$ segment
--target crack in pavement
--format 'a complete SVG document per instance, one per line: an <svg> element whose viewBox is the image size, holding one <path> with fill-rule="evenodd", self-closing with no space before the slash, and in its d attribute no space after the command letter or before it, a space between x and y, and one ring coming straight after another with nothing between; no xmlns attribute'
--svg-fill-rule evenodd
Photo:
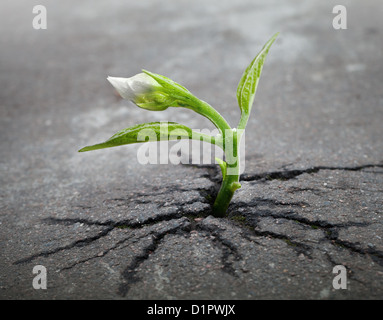
<svg viewBox="0 0 383 320"><path fill-rule="evenodd" d="M304 169L283 170L279 171L273 171L257 174L243 174L240 176L240 180L245 181L255 181L262 180L260 181L280 180L285 181L289 180L306 173L310 174L318 172L322 170L329 170L352 171L359 171L368 168L383 168L383 164L368 164L364 165L350 167L316 166Z"/></svg>
<svg viewBox="0 0 383 320"><path fill-rule="evenodd" d="M238 276L234 267L231 261L229 261L229 257L233 256L233 261L241 261L242 257L238 250L233 243L229 240L221 236L221 231L222 231L219 227L212 225L202 225L198 223L196 225L196 230L202 231L204 233L208 236L214 236L213 243L217 245L221 248L222 253L221 260L223 267L223 271L237 278Z"/></svg>
<svg viewBox="0 0 383 320"><path fill-rule="evenodd" d="M112 246L107 249L106 249L99 254L95 256L92 256L88 258L77 261L74 263L70 265L60 269L57 271L59 272L71 269L78 265L88 262L94 259L103 257L111 251L117 249L122 244L133 238L134 238L135 235L133 234L117 242ZM142 236L142 237L146 237L148 235L146 234ZM138 239L142 238L140 237Z"/></svg>
<svg viewBox="0 0 383 320"><path fill-rule="evenodd" d="M75 247L80 247L89 245L89 244L106 236L113 230L116 228L128 228L133 229L142 228L161 222L167 221L178 218L180 217L178 215L170 214L165 214L159 216L151 217L142 222L127 220L116 222L110 220L105 222L91 221L86 219L68 218L59 219L57 218L51 218L43 219L43 222L60 225L61 224L68 225L72 225L77 223L81 223L87 225L103 226L106 228L100 231L97 235L77 240L65 246L63 246L50 250L41 252L16 261L12 264L16 265L21 264L28 263L39 257L46 257L57 253L65 250L69 250Z"/></svg>
<svg viewBox="0 0 383 320"><path fill-rule="evenodd" d="M16 265L28 263L39 257L46 257L57 253L61 251L68 250L69 250L75 247L81 247L86 246L91 243L101 238L106 236L113 228L112 227L108 227L101 231L96 235L91 237L89 237L75 241L70 244L50 250L41 252L16 261L12 264Z"/></svg>
<svg viewBox="0 0 383 320"><path fill-rule="evenodd" d="M160 244L165 236L170 234L174 234L179 231L187 231L190 226L189 224L184 224L186 225L176 226L162 232L154 232L151 234L152 240L150 244L143 249L141 254L134 257L133 261L128 265L121 275L123 280L120 284L118 289L118 293L122 296L126 296L131 286L132 285L140 281L140 277L137 275L139 266L147 260L158 248Z"/></svg>
<svg viewBox="0 0 383 320"><path fill-rule="evenodd" d="M383 267L383 252L372 248L364 249L362 248L356 243L340 240L338 237L339 229L356 226L357 227L366 227L371 225L373 223L349 221L344 223L332 223L322 220L311 220L300 215L293 211L288 211L276 213L271 210L257 210L256 215L235 211L241 208L250 206L244 202L240 202L235 204L231 211L231 215L237 217L235 218L242 217L246 220L245 226L254 234L258 236L270 237L276 239L280 239L286 241L288 244L300 249L296 252L303 253L310 257L310 252L313 248L291 237L275 232L256 229L259 218L264 218L283 219L303 225L309 229L319 229L324 231L325 239L329 241L332 244L362 255L368 254L379 264ZM261 203L268 203L273 206L275 205L275 201L259 201L255 200L252 207L256 207ZM243 221L240 225L244 225ZM292 203L295 205L298 203Z"/></svg>
<svg viewBox="0 0 383 320"><path fill-rule="evenodd" d="M302 243L292 239L292 238L285 235L269 231L262 231L254 229L252 231L254 235L261 237L270 237L270 238L283 240L286 244L290 246L296 251L298 255L302 253L311 259L312 257L312 252L313 248L308 245Z"/></svg>
<svg viewBox="0 0 383 320"><path fill-rule="evenodd" d="M324 220L311 220L302 216L291 210L282 212L276 213L271 210L264 209L256 211L256 215L252 214L251 217L245 213L238 211L238 209L251 207L252 208L256 208L264 203L268 203L274 206L279 206L275 204L280 202L268 201L271 199L262 199L267 201L261 201L255 200L249 204L245 202L238 202L230 208L230 214L234 216L241 216L246 219L250 218L254 219L260 217L270 217L276 219L284 219L300 223L309 227L315 227L324 229L333 228L340 228L344 227L359 226L363 227L371 225L370 223L364 222L349 221L345 223L331 223ZM283 202L278 205L285 206L291 205L300 207L300 203L293 203Z"/></svg>
<svg viewBox="0 0 383 320"><path fill-rule="evenodd" d="M108 220L103 222L77 218L46 218L42 222L55 225L71 225L79 223L89 226L96 226L104 228L95 235L78 240L64 246L34 254L14 262L15 265L28 263L39 257L45 257L77 247L84 247L106 236L116 228L142 229L163 222L185 218L184 223L159 231L149 231L137 239L152 236L150 244L144 247L141 253L133 257L133 261L129 264L121 274L122 279L117 292L122 296L126 296L131 286L140 281L139 268L160 246L167 234L178 234L184 236L190 236L190 230L197 230L207 236L213 236L212 242L222 253L221 260L223 267L223 271L234 277L239 277L233 262L243 259L237 247L223 235L223 230L214 225L203 225L192 220L196 217L208 217L212 211L206 208L187 216L183 210L183 206L194 203L196 199L185 202L172 202L171 204L177 207L176 212L165 213L147 218L143 221L128 219L118 221ZM383 267L383 252L371 248L363 249L360 244L339 239L339 229L355 226L360 227L368 227L370 223L349 221L345 223L331 223L325 220L311 220L296 213L293 208L311 207L308 202L288 202L258 197L246 202L242 201L230 205L227 220L242 229L244 238L259 245L257 241L246 235L250 232L255 237L266 237L284 241L299 254L303 253L311 259L313 250L318 249L305 243L301 240L284 234L267 230L256 229L259 219L264 218L283 219L300 224L307 228L314 228L321 229L324 233L324 240L335 246L364 256L368 254L374 261ZM254 175L242 175L241 180L246 181L289 180L305 173L316 173L322 170L333 170L356 171L374 167L383 167L380 163L351 167L338 167L320 166L299 170L288 170L268 172ZM149 194L152 196L169 194L169 190L180 192L198 191L202 198L202 202L207 203L206 195L217 191L220 180L211 174L206 174L210 181L214 182L216 186L206 189L202 188L180 189L175 186L170 187L157 193ZM60 270L69 270L76 266L101 257L118 248L133 238L135 234L130 235L116 242L100 254L83 259L64 267ZM116 198L104 200L104 204L117 201L139 203L151 203L143 198L147 195L138 193L136 199ZM321 191L314 188L293 188L289 192L312 191ZM246 222L234 223L233 216L239 216L244 218ZM217 166L207 166L207 170L218 174ZM272 208L285 208L289 206L291 210L277 212ZM76 207L86 210L92 207L80 205ZM250 209L250 212L240 212L239 209ZM267 206L272 209L256 209L263 206ZM164 204L160 200L159 205Z"/></svg>
<svg viewBox="0 0 383 320"><path fill-rule="evenodd" d="M343 248L355 253L357 253L361 255L365 255L368 254L372 259L373 260L381 266L383 267L383 251L377 250L372 248L368 248L364 249L365 248L360 247L360 243L356 242L356 243L338 239L338 229L334 229L327 233L327 237L329 241L330 241L335 245L341 248Z"/></svg>

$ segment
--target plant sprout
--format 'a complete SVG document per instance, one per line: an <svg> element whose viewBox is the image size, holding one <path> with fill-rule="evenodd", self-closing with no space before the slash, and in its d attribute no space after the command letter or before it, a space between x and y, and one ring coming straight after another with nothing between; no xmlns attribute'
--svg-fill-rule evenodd
<svg viewBox="0 0 383 320"><path fill-rule="evenodd" d="M225 159L215 158L222 171L222 184L214 203L212 214L217 217L224 217L235 191L242 186L239 182L240 174L239 168L240 158L239 145L250 115L256 91L266 57L271 46L277 37L278 32L268 41L246 69L241 77L236 94L241 114L239 125L235 128L231 128L227 121L212 106L196 97L184 87L168 78L145 70L130 78L107 77L109 81L123 98L131 101L141 108L153 111L161 111L171 107L181 107L190 109L209 119L219 129L219 134L212 136L196 132L185 126L174 122L168 122L165 131L161 122L153 122L136 125L120 131L104 142L82 148L78 152L82 152L142 142L185 139L201 140L218 146L224 150ZM151 133L152 139L141 138L149 135L146 133Z"/></svg>

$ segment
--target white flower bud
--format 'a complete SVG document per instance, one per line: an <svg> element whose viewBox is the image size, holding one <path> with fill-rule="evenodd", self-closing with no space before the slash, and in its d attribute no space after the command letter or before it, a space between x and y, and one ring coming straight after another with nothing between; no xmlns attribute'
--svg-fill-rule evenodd
<svg viewBox="0 0 383 320"><path fill-rule="evenodd" d="M158 82L148 75L144 73L140 73L130 78L112 77L108 77L107 79L124 99L130 100L135 103L144 95L154 91L161 88Z"/></svg>

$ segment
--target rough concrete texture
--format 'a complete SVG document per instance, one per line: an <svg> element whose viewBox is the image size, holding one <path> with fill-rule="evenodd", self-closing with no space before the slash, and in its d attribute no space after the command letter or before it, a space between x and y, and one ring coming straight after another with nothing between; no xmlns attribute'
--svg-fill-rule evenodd
<svg viewBox="0 0 383 320"><path fill-rule="evenodd" d="M39 1L47 7L48 30L33 30L32 2L23 1L2 1L0 13L0 145L0 299L214 299L379 299L383 298L383 91L383 25L381 0L341 2L347 9L348 30L334 30L332 25L334 1L201 1L67 1L63 2ZM77 150L86 145L103 141L119 130L146 121L176 121L196 129L213 128L207 120L189 110L174 109L156 113L139 109L127 101L120 100L106 80L107 75L131 77L143 68L167 76L184 85L197 96L215 106L233 126L240 120L235 94L241 73L269 37L277 31L281 32L267 59L246 134L246 167L241 179L242 187L234 196L227 218L219 219L211 216L211 205L220 183L220 172L216 165L140 165L137 160L138 145L78 154ZM332 283L334 265L344 265L347 270L347 290L334 290ZM34 265L47 267L47 290L35 290L32 286Z"/></svg>

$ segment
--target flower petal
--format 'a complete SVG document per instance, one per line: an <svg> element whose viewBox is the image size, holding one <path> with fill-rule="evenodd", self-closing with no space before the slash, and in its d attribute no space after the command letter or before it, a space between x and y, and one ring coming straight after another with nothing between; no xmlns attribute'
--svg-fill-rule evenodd
<svg viewBox="0 0 383 320"><path fill-rule="evenodd" d="M125 99L134 101L136 97L136 95L132 89L131 88L129 84L128 78L114 77L110 77L110 75L107 79L117 91L121 96L121 97Z"/></svg>

